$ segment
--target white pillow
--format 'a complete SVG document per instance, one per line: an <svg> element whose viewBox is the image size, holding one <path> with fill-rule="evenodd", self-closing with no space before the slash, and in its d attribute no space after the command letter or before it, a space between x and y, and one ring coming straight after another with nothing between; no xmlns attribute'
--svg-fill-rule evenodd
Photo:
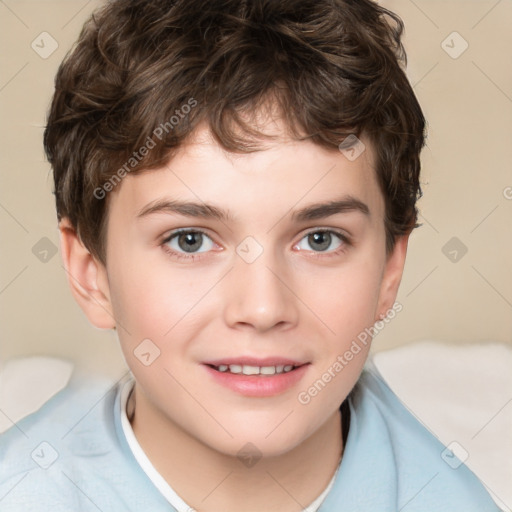
<svg viewBox="0 0 512 512"><path fill-rule="evenodd" d="M29 414L37 410L54 395L66 386L72 374L74 365L67 361L50 357L35 356L26 358L17 358L6 361L0 371L0 434L10 428L13 424Z"/></svg>
<svg viewBox="0 0 512 512"><path fill-rule="evenodd" d="M451 344L433 341L420 341L391 350L374 354L374 362L388 384L410 411L447 446L451 446L458 457L467 456L465 463L482 481L501 509L512 511L512 346L496 342L486 342L475 344Z"/></svg>

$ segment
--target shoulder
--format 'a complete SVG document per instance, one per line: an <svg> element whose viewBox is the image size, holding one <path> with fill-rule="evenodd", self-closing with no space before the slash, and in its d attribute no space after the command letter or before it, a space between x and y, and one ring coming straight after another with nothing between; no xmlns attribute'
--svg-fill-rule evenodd
<svg viewBox="0 0 512 512"><path fill-rule="evenodd" d="M121 397L129 390L133 376L128 372L117 381L94 375L74 374L68 386L54 396L37 411L26 417L0 436L0 511L5 512L18 512L22 510L64 512L79 510L114 510L118 512L126 512L150 509L154 512L174 510L165 498L156 488L137 462L127 443L121 424Z"/></svg>
<svg viewBox="0 0 512 512"><path fill-rule="evenodd" d="M371 466L386 472L390 480L388 488L392 487L394 496L389 496L389 501L397 500L394 505L409 511L422 511L437 510L474 512L495 511L499 510L479 480L457 456L446 448L424 424L399 399L391 390L370 359L350 396L351 411L354 416L349 428L354 427L354 432L349 431L348 447L352 441L352 450L362 456L372 458ZM370 469L369 474L379 477Z"/></svg>
<svg viewBox="0 0 512 512"><path fill-rule="evenodd" d="M103 455L119 451L113 426L113 410L119 384L102 377L76 374L64 389L57 393L36 411L15 424L0 436L0 507L1 511L44 510L51 506L55 510L80 510L79 482L88 471L93 469L94 463L100 462Z"/></svg>

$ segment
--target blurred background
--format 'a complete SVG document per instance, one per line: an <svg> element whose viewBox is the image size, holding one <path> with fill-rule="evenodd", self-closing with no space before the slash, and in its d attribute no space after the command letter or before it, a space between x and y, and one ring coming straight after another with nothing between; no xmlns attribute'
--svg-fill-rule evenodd
<svg viewBox="0 0 512 512"><path fill-rule="evenodd" d="M400 14L406 25L405 45L408 55L408 74L428 121L428 142L423 154L423 197L419 203L422 227L412 233L404 276L397 300L404 307L375 338L373 351L381 351L425 339L452 343L495 341L512 343L512 30L512 2L508 0L386 0L379 3ZM50 167L43 154L42 139L46 113L51 98L55 71L98 1L0 0L0 124L2 150L0 154L0 363L14 356L46 355L64 358L101 372L119 374L125 366L113 331L100 331L91 326L70 294L58 250L58 236Z"/></svg>

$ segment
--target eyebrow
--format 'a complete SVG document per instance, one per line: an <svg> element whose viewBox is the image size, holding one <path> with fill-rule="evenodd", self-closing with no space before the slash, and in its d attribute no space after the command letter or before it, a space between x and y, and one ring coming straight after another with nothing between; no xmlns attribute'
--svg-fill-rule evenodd
<svg viewBox="0 0 512 512"><path fill-rule="evenodd" d="M221 221L232 221L233 219L231 212L210 204L165 199L161 199L153 202L141 209L137 215L137 218L142 218L155 213L161 213L178 214L183 216L207 219L213 219ZM322 203L315 203L302 208L292 213L292 220L296 222L300 222L323 219L341 213L354 212L359 212L367 216L370 215L369 207L364 203L358 199L351 196L344 196L343 198Z"/></svg>
<svg viewBox="0 0 512 512"><path fill-rule="evenodd" d="M353 212L360 212L366 216L370 215L369 207L364 203L358 199L351 196L347 196L340 199L322 203L313 204L296 211L292 215L292 219L299 222L315 220L326 218L340 213Z"/></svg>
<svg viewBox="0 0 512 512"><path fill-rule="evenodd" d="M227 221L232 220L231 213L213 205L184 201L162 199L153 202L144 207L137 215L138 219L155 213L161 213L178 214L183 216L210 219L214 219L222 221Z"/></svg>

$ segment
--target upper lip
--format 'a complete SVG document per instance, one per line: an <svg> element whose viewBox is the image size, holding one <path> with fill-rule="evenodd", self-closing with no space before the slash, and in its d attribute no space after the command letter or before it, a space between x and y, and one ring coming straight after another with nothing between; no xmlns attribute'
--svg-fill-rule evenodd
<svg viewBox="0 0 512 512"><path fill-rule="evenodd" d="M214 366L226 365L228 366L232 365L249 366L261 367L276 366L285 366L289 365L296 366L301 366L308 363L306 362L277 356L273 357L260 358L240 356L241 357L231 357L205 361L203 364Z"/></svg>

